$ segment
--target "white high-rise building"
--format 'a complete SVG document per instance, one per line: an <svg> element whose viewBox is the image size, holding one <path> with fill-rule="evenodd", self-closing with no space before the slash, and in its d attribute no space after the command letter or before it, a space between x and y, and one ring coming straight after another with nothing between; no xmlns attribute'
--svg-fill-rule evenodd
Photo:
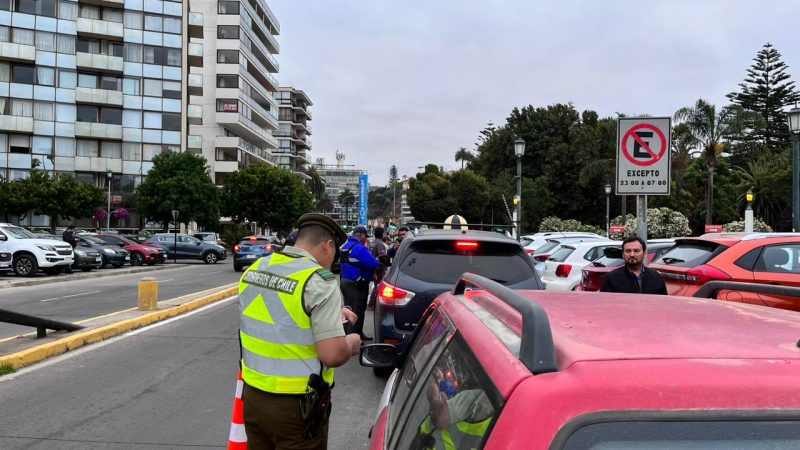
<svg viewBox="0 0 800 450"><path fill-rule="evenodd" d="M311 125L307 122L311 122L311 115L310 108L313 104L308 96L304 91L288 86L283 86L273 95L279 104L279 128L272 133L278 140L278 148L274 155L278 166L291 171L302 179L310 179L306 172L309 161L308 153L311 149Z"/></svg>

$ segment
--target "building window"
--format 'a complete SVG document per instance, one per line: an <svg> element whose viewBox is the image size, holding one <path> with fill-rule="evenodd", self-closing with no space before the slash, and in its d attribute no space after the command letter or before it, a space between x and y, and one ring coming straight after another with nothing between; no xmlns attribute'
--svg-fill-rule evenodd
<svg viewBox="0 0 800 450"><path fill-rule="evenodd" d="M101 142L100 149L100 156L102 157L120 159L122 155L122 144L119 142Z"/></svg>
<svg viewBox="0 0 800 450"><path fill-rule="evenodd" d="M144 128L151 129L162 129L162 113L158 112L153 112L145 111L143 114L143 124Z"/></svg>
<svg viewBox="0 0 800 450"><path fill-rule="evenodd" d="M225 15L239 15L239 8L240 4L239 1L219 1L218 6L218 13Z"/></svg>
<svg viewBox="0 0 800 450"><path fill-rule="evenodd" d="M99 142L92 140L82 140L78 139L80 140L76 140L76 156L94 157L98 156L98 152Z"/></svg>
<svg viewBox="0 0 800 450"><path fill-rule="evenodd" d="M55 69L51 67L47 67L37 66L37 84L47 86L55 86Z"/></svg>
<svg viewBox="0 0 800 450"><path fill-rule="evenodd" d="M76 47L76 52L81 52L95 54L100 54L101 42L100 40L85 38L77 38Z"/></svg>
<svg viewBox="0 0 800 450"><path fill-rule="evenodd" d="M34 136L32 140L32 153L37 154L48 155L52 155L53 151L53 137L38 136Z"/></svg>
<svg viewBox="0 0 800 450"><path fill-rule="evenodd" d="M218 53L217 63L239 63L239 50L218 50L217 55Z"/></svg>
<svg viewBox="0 0 800 450"><path fill-rule="evenodd" d="M215 172L215 184L219 186L224 185L224 184L227 179L231 174L229 173L219 172Z"/></svg>
<svg viewBox="0 0 800 450"><path fill-rule="evenodd" d="M129 62L141 63L143 58L142 53L143 53L141 44L124 43L124 61Z"/></svg>
<svg viewBox="0 0 800 450"><path fill-rule="evenodd" d="M130 29L135 29L139 30L143 29L143 16L141 12L129 11L126 10L124 14L124 27Z"/></svg>
<svg viewBox="0 0 800 450"><path fill-rule="evenodd" d="M39 101L33 103L33 118L36 120L53 121L55 120L54 111L54 103L48 102L37 102Z"/></svg>
<svg viewBox="0 0 800 450"><path fill-rule="evenodd" d="M151 144L142 144L142 161L150 161L156 156L163 152L161 145Z"/></svg>
<svg viewBox="0 0 800 450"><path fill-rule="evenodd" d="M237 99L217 99L217 112L239 112L239 103Z"/></svg>
<svg viewBox="0 0 800 450"><path fill-rule="evenodd" d="M62 34L57 34L57 49L58 53L67 54L76 54L76 45L75 38L76 37Z"/></svg>
<svg viewBox="0 0 800 450"><path fill-rule="evenodd" d="M11 81L15 83L30 84L35 84L36 79L35 70L35 66L17 65L13 65L12 68L12 77Z"/></svg>
<svg viewBox="0 0 800 450"><path fill-rule="evenodd" d="M78 82L76 86L86 88L97 88L97 75L91 74L78 73Z"/></svg>
<svg viewBox="0 0 800 450"><path fill-rule="evenodd" d="M239 39L239 25L218 25L218 39Z"/></svg>
<svg viewBox="0 0 800 450"><path fill-rule="evenodd" d="M163 31L163 18L160 16L144 15L144 29L148 31L155 31L159 32Z"/></svg>
<svg viewBox="0 0 800 450"><path fill-rule="evenodd" d="M127 95L137 95L135 96L141 95L141 79L131 78L125 78L123 81L123 93Z"/></svg>
<svg viewBox="0 0 800 450"><path fill-rule="evenodd" d="M100 123L109 124L122 125L122 108L112 108L104 107L100 109Z"/></svg>
<svg viewBox="0 0 800 450"><path fill-rule="evenodd" d="M162 113L162 129L169 131L181 131L181 113Z"/></svg>
<svg viewBox="0 0 800 450"><path fill-rule="evenodd" d="M217 75L217 87L224 88L238 88L239 75Z"/></svg>
<svg viewBox="0 0 800 450"><path fill-rule="evenodd" d="M56 17L56 0L15 0L15 10L17 12L35 15L40 15L50 17Z"/></svg>
<svg viewBox="0 0 800 450"><path fill-rule="evenodd" d="M217 148L215 154L216 152L216 161L237 161L237 149Z"/></svg>
<svg viewBox="0 0 800 450"><path fill-rule="evenodd" d="M173 81L163 81L163 97L173 99L181 99L181 83Z"/></svg>
<svg viewBox="0 0 800 450"><path fill-rule="evenodd" d="M63 0L58 3L58 18L66 20L76 20L79 8L78 3Z"/></svg>
<svg viewBox="0 0 800 450"><path fill-rule="evenodd" d="M177 18L165 17L163 21L163 32L168 33L176 34L180 34L182 30L181 27L181 19Z"/></svg>
<svg viewBox="0 0 800 450"><path fill-rule="evenodd" d="M101 77L99 88L109 90L118 91L122 91L122 78L114 76L106 76Z"/></svg>
<svg viewBox="0 0 800 450"><path fill-rule="evenodd" d="M89 105L77 105L77 122L89 122L96 123L97 121L98 107Z"/></svg>
<svg viewBox="0 0 800 450"><path fill-rule="evenodd" d="M35 46L38 51L56 52L56 45L56 35L53 33L41 31L37 31L35 37Z"/></svg>
<svg viewBox="0 0 800 450"><path fill-rule="evenodd" d="M59 84L58 82L59 87L63 88L67 88L74 89L77 85L77 73L75 72L63 70L60 69L58 74L59 78Z"/></svg>
<svg viewBox="0 0 800 450"><path fill-rule="evenodd" d="M126 142L122 142L122 159L132 161L142 161L142 144L138 143Z"/></svg>
<svg viewBox="0 0 800 450"><path fill-rule="evenodd" d="M148 79L144 79L144 95L149 96L157 97L161 97L163 92L163 84L162 80Z"/></svg>

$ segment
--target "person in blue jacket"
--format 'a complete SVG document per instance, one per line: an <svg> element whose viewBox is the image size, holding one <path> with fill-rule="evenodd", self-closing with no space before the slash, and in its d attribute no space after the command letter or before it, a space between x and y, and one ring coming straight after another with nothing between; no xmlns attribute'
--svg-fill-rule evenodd
<svg viewBox="0 0 800 450"><path fill-rule="evenodd" d="M379 264L378 259L373 256L367 246L367 231L366 227L359 225L354 230L352 234L341 248L341 289L346 307L350 309L359 317L351 332L360 334L362 341L373 339L363 334L364 317L369 293L369 283L373 279L375 271Z"/></svg>

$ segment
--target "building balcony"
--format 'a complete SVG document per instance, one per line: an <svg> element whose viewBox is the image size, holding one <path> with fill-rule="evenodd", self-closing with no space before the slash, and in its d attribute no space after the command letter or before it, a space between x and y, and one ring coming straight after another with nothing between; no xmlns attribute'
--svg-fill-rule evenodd
<svg viewBox="0 0 800 450"><path fill-rule="evenodd" d="M188 76L188 94L192 95L203 96L203 74L190 73Z"/></svg>
<svg viewBox="0 0 800 450"><path fill-rule="evenodd" d="M216 122L256 145L266 148L277 148L277 140L263 128L239 112L216 112Z"/></svg>
<svg viewBox="0 0 800 450"><path fill-rule="evenodd" d="M190 42L187 47L188 63L191 66L199 67L203 67L203 63L204 53L203 44L196 42Z"/></svg>
<svg viewBox="0 0 800 450"><path fill-rule="evenodd" d="M198 135L188 135L187 138L187 148L191 150L202 150L202 136Z"/></svg>
<svg viewBox="0 0 800 450"><path fill-rule="evenodd" d="M204 17L202 13L194 12L189 12L188 17L188 32L190 38L203 38Z"/></svg>
<svg viewBox="0 0 800 450"><path fill-rule="evenodd" d="M277 117L264 107L262 106L243 90L238 88L216 88L216 99L224 99L239 98L241 102L249 108L251 112L255 113L261 121L266 123L265 129L270 130L278 129L278 124Z"/></svg>
<svg viewBox="0 0 800 450"><path fill-rule="evenodd" d="M203 108L201 105L197 105L189 104L187 107L187 121L189 124L202 125L203 121Z"/></svg>
<svg viewBox="0 0 800 450"><path fill-rule="evenodd" d="M296 170L292 170L292 173L297 176L303 180L310 180L311 178L310 176L305 173L306 172Z"/></svg>
<svg viewBox="0 0 800 450"><path fill-rule="evenodd" d="M26 45L8 42L2 42L0 45L0 59L8 61L35 62L36 54L35 46L31 45Z"/></svg>
<svg viewBox="0 0 800 450"><path fill-rule="evenodd" d="M81 138L88 138L110 140L122 140L122 125L87 122L75 122L75 136Z"/></svg>
<svg viewBox="0 0 800 450"><path fill-rule="evenodd" d="M122 40L124 34L123 31L123 24L121 23L102 20L78 17L76 21L76 29L78 36L82 36L100 39Z"/></svg>
<svg viewBox="0 0 800 450"><path fill-rule="evenodd" d="M253 5L250 1L243 1L240 3L246 7L240 9L240 16L246 11L249 12L255 23L255 26L257 26L267 38L269 48L272 53L280 53L280 47L278 42L269 26L263 22L262 22ZM274 34L279 34L280 30L279 24L269 8L263 1L259 6L264 10L264 11L276 33Z"/></svg>
<svg viewBox="0 0 800 450"><path fill-rule="evenodd" d="M76 67L79 69L102 72L122 73L124 70L124 62L122 57L111 56L102 54L96 54L81 52L76 52Z"/></svg>
<svg viewBox="0 0 800 450"><path fill-rule="evenodd" d="M125 4L124 0L80 0L80 4L87 4L101 6L108 6L118 8L124 8Z"/></svg>
<svg viewBox="0 0 800 450"><path fill-rule="evenodd" d="M7 132L22 133L33 134L33 118L29 117L5 115L0 115L0 131Z"/></svg>
<svg viewBox="0 0 800 450"><path fill-rule="evenodd" d="M103 89L76 87L75 92L75 99L76 103L86 103L100 105L106 105L123 106L123 92Z"/></svg>
<svg viewBox="0 0 800 450"><path fill-rule="evenodd" d="M215 139L215 148L235 148L241 150L266 163L270 165L276 165L270 152L252 144L244 139L234 136L217 136Z"/></svg>

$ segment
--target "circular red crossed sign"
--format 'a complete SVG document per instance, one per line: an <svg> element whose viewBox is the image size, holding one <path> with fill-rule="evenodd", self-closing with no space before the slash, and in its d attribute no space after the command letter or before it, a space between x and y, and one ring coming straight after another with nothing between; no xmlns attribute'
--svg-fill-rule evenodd
<svg viewBox="0 0 800 450"><path fill-rule="evenodd" d="M653 125L646 123L642 123L633 127L626 132L622 139L622 148L624 156L635 165L645 167L656 164L665 154L668 146L666 138L660 129ZM657 153L652 150L649 145L634 133L642 129L646 129L654 131L656 135L660 140L662 145L660 151ZM651 156L650 159L644 161L638 160L631 155L627 144L630 137L636 140L643 149Z"/></svg>

